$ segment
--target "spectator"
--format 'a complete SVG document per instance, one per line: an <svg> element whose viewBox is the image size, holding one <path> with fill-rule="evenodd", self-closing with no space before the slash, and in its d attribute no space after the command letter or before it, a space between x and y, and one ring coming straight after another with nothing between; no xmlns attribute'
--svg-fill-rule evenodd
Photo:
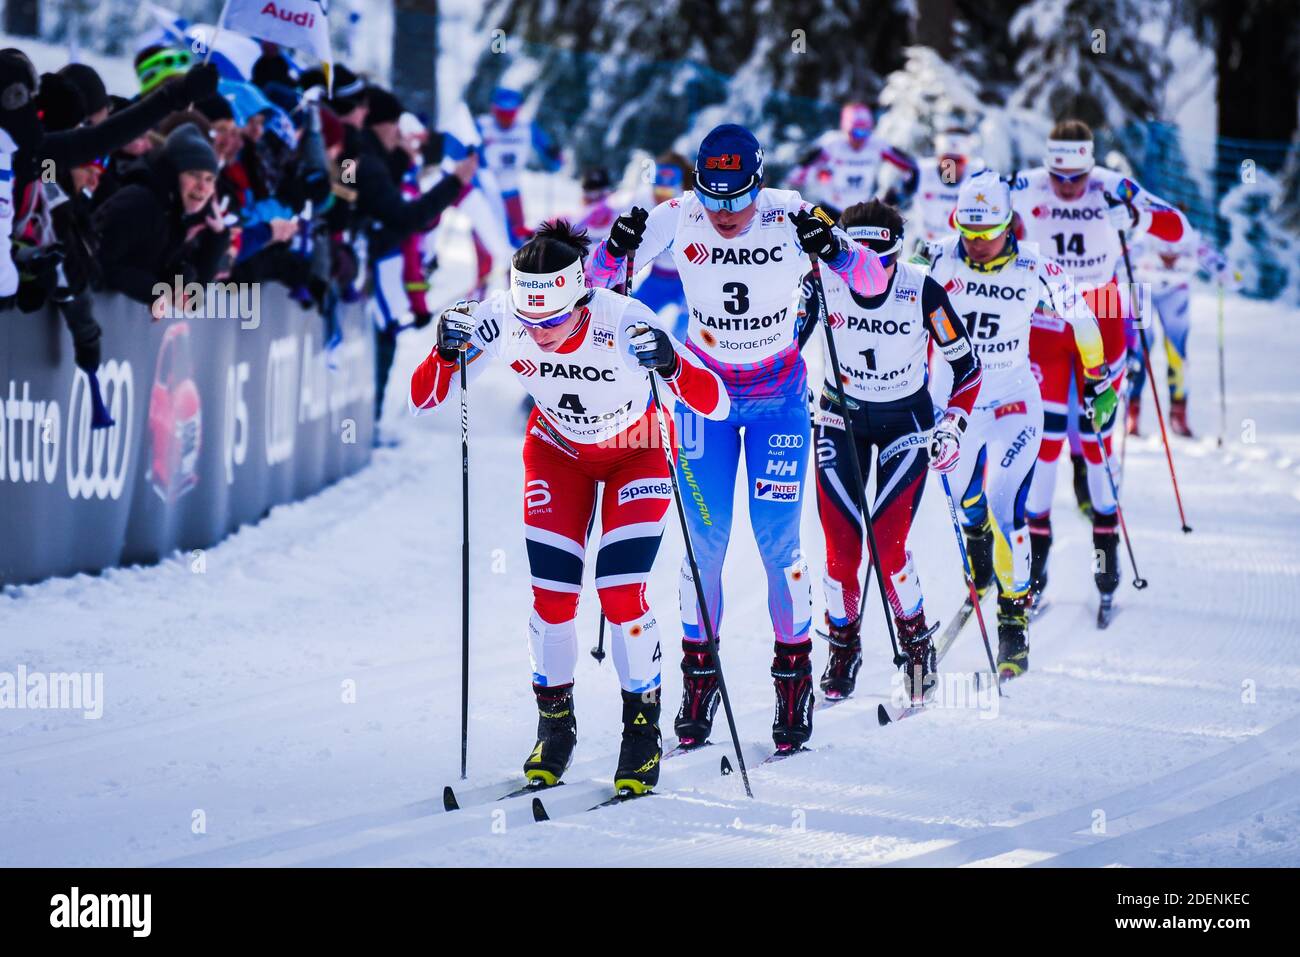
<svg viewBox="0 0 1300 957"><path fill-rule="evenodd" d="M154 288L157 283L207 283L213 279L228 242L222 210L213 203L218 166L215 151L196 127L186 124L173 131L160 149L146 157L146 163L133 171L128 182L94 214L94 224L98 232L105 285L136 300L153 305L155 317L160 317L168 307L184 305L164 298L155 301Z"/></svg>
<svg viewBox="0 0 1300 957"><path fill-rule="evenodd" d="M370 313L376 326L376 422L380 417L385 390L396 348L396 340L408 310L402 274L402 242L411 234L427 230L439 214L458 198L464 185L471 181L477 168L477 155L470 155L429 190L408 201L401 193L399 177L394 173L393 153L401 146L402 136L399 124L403 109L396 95L374 87L367 94L365 128L358 137L358 153L355 158L356 211L370 257Z"/></svg>

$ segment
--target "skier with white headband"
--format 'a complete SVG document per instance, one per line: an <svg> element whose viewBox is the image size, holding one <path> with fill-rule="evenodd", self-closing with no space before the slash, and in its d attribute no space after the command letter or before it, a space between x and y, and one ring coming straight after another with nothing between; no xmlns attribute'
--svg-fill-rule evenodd
<svg viewBox="0 0 1300 957"><path fill-rule="evenodd" d="M1030 578L1030 548L1025 505L1042 438L1044 415L1040 391L1030 366L1031 325L1065 323L1085 369L1104 367L1102 337L1094 315L1074 287L1071 277L1032 242L1019 242L1011 230L1013 215L1009 185L992 171L982 171L963 184L951 219L959 235L936 246L930 270L931 278L942 285L965 324L983 371L982 385L963 440L964 450L951 479L978 594L983 595L995 579L995 529L1010 549L1010 569L998 569L998 672L1004 678L1017 676L1028 668L1028 594ZM1118 397L1104 375L1093 392L1096 411L1103 420L1113 412Z"/></svg>
<svg viewBox="0 0 1300 957"><path fill-rule="evenodd" d="M1031 332L1030 355L1039 382L1045 410L1044 435L1027 502L1031 547L1031 591L1040 596L1047 584L1047 561L1052 539L1050 512L1055 487L1056 465L1066 433L1070 389L1082 390L1093 403L1108 386L1122 393L1127 349L1126 320L1131 318L1130 298L1137 290L1121 289L1115 275L1121 259L1119 232L1123 229L1130 243L1141 233L1169 242L1178 241L1189 227L1181 213L1118 172L1095 164L1092 131L1078 119L1056 123L1047 142L1046 165L1016 176L1012 184L1012 203L1019 218L1018 237L1035 243L1069 273L1097 319L1103 339L1104 365L1080 368L1073 330L1063 321L1036 322ZM1099 434L1109 455L1114 413L1078 422L1086 465L1093 520L1094 578L1104 606L1108 606L1119 583L1117 504L1103 465Z"/></svg>
<svg viewBox="0 0 1300 957"><path fill-rule="evenodd" d="M906 679L912 700L920 701L936 664L918 575L906 543L924 488L927 467L942 473L952 472L962 457L963 432L982 384L979 360L946 291L919 266L900 260L904 246L903 218L896 209L876 199L847 208L840 223L857 245L874 252L885 267L887 282L876 293L863 295L832 273L822 280L848 409L843 408L829 366L816 417L818 510L827 546L827 569L824 585L831 652L820 685L830 699L850 696L862 661L860 606L864 527L859 509L875 460L877 494L870 511L883 583L906 664ZM927 385L927 358L931 343L951 367L953 383L939 422ZM857 441L857 461L865 474L854 476L849 435ZM847 429L845 416L851 416L852 434Z"/></svg>
<svg viewBox="0 0 1300 957"><path fill-rule="evenodd" d="M581 589L588 526L596 506L601 507L601 536L596 559L596 589L612 631L612 654L623 692L623 735L614 788L643 794L657 783L661 750L659 723L662 650L658 625L645 597L646 582L657 552L672 494L668 463L653 405L648 374L658 374L673 394L703 417L726 419L731 403L720 379L664 330L659 319L643 304L610 290L588 288L583 277L588 238L564 221L544 224L512 258L510 292L500 291L481 303L463 303L441 314L436 346L411 376L410 405L416 415L444 403L459 391L458 363L463 350L471 377L482 371L485 356L505 362L535 401L524 439L524 522L534 598L527 634L539 720L537 742L523 768L530 783L553 786L570 764L577 739L573 705L574 675L578 652L575 619ZM598 504L597 484L606 486Z"/></svg>
<svg viewBox="0 0 1300 957"><path fill-rule="evenodd" d="M850 102L842 106L839 129L828 131L818 138L813 148L800 162L788 178L791 188L818 196L825 194L826 204L836 216L849 205L875 198L880 185L881 173L887 164L903 176L899 195L909 194L915 186L918 168L914 158L874 135L875 123L870 106L860 102Z"/></svg>
<svg viewBox="0 0 1300 957"><path fill-rule="evenodd" d="M778 702L772 728L777 750L797 749L812 731L811 592L808 568L800 542L800 522L810 442L806 368L796 339L798 293L811 255L862 295L878 294L888 281L876 254L850 240L824 211L804 202L797 192L764 188L763 151L751 131L726 123L706 135L697 153L694 189L649 211L636 207L616 221L609 240L595 248L591 265L592 284L613 285L626 273L626 257L634 251L647 263L671 248L689 307L687 347L723 379L732 401L727 421L704 421L692 410L677 410L683 452L677 463L680 483L692 500L687 517L715 636L723 614L721 574L730 538L736 479L742 447L748 476L746 491L751 525L766 574L769 615L775 644L771 673ZM707 741L720 696L717 665L708 651L690 568L684 563L679 593L683 622L683 699L675 724L681 746L697 746Z"/></svg>

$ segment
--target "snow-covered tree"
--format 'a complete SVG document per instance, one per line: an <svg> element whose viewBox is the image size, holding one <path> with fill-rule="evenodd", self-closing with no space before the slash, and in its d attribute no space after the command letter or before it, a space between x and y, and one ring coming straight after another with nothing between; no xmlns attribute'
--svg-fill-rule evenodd
<svg viewBox="0 0 1300 957"><path fill-rule="evenodd" d="M1281 217L1284 198L1281 181L1264 169L1253 169L1250 177L1228 190L1219 203L1219 212L1228 224L1229 238L1225 253L1230 265L1243 276L1242 293L1265 299L1281 298L1286 301L1300 303L1300 239L1281 225Z"/></svg>
<svg viewBox="0 0 1300 957"><path fill-rule="evenodd" d="M494 0L480 19L480 32L502 31L481 57L466 96L475 111L484 109L492 85L526 67L530 76L523 89L540 122L573 147L580 164L620 165L633 145L656 151L674 146L690 150L707 124L723 119L750 124L761 139L806 142L835 122L839 104L848 98L874 100L885 73L901 64L901 42L909 33L910 0L720 0L707 4L683 0Z"/></svg>
<svg viewBox="0 0 1300 957"><path fill-rule="evenodd" d="M1020 81L1008 105L1032 109L1058 119L1068 116L1082 119L1095 126L1119 127L1129 121L1155 115L1161 102L1155 80L1162 74L1163 51L1140 36L1140 27L1152 7L1137 0L1032 0L1011 18L1010 33L1023 49L1016 66Z"/></svg>

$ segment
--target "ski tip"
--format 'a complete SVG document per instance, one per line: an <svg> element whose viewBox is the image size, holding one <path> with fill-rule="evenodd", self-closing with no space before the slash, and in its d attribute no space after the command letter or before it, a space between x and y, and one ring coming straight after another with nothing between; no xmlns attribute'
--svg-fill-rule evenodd
<svg viewBox="0 0 1300 957"><path fill-rule="evenodd" d="M443 788L443 802L444 810L448 812L459 810L460 807L452 787L448 785Z"/></svg>
<svg viewBox="0 0 1300 957"><path fill-rule="evenodd" d="M534 821L539 823L549 821L549 816L542 802L540 797L533 797L532 802L532 812Z"/></svg>
<svg viewBox="0 0 1300 957"><path fill-rule="evenodd" d="M720 764L720 772L721 776L727 776L733 773L733 769L728 757L724 755L721 759Z"/></svg>
<svg viewBox="0 0 1300 957"><path fill-rule="evenodd" d="M889 724L891 721L888 711L883 704L878 704L877 717L879 725L883 727Z"/></svg>

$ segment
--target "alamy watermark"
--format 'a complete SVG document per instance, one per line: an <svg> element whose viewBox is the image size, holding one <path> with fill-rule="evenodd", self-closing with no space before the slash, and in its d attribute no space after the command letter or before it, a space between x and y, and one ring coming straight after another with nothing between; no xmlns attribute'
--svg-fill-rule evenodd
<svg viewBox="0 0 1300 957"><path fill-rule="evenodd" d="M103 714L104 695L103 691L104 677L102 672L78 673L28 671L27 665L19 665L14 672L0 671L0 710L81 710L86 720L99 720Z"/></svg>
<svg viewBox="0 0 1300 957"><path fill-rule="evenodd" d="M175 275L170 283L162 282L156 283L151 290L154 300L154 316L159 319L237 319L242 329L257 329L260 325L261 298L260 283L217 282L203 283L185 281L183 276Z"/></svg>

